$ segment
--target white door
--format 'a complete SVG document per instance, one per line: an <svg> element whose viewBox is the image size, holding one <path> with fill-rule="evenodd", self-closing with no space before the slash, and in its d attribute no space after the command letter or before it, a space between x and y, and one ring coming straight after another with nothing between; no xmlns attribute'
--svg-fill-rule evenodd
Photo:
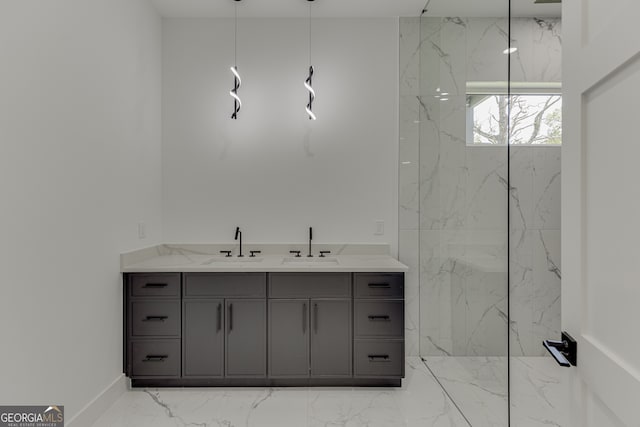
<svg viewBox="0 0 640 427"><path fill-rule="evenodd" d="M569 409L572 427L640 426L640 0L564 0L563 4L564 70L563 82L564 92L562 179L562 261L563 265L562 326L578 340L578 367L571 369L571 398Z"/></svg>

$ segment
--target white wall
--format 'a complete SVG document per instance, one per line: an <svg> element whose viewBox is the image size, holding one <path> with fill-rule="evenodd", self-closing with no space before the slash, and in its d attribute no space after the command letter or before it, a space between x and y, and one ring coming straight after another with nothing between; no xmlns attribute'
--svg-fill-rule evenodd
<svg viewBox="0 0 640 427"><path fill-rule="evenodd" d="M161 21L145 0L58 0L54 2L25 0L0 2L0 172L0 192L2 199L0 213L0 269L2 276L0 290L0 403L5 404L64 404L68 420L122 374L122 289L119 271L119 252L161 242L161 96ZM137 222L146 220L148 239L138 241Z"/></svg>
<svg viewBox="0 0 640 427"><path fill-rule="evenodd" d="M229 69L233 62L233 19L166 19L163 24L163 139L164 237L167 242L223 242L232 240L235 226L243 226L245 242L304 242L307 237L306 227L313 225L317 242L387 242L395 254L397 245L398 113L398 28L397 19L321 19L313 21L312 60L316 70L314 81L317 97L314 108L319 120L310 123L304 111L307 93L303 85L308 65L308 23L306 19L240 19L238 31L238 67L244 83L239 92L244 104L237 121L231 120L232 102L228 93L233 82ZM385 236L373 236L375 220L385 220Z"/></svg>

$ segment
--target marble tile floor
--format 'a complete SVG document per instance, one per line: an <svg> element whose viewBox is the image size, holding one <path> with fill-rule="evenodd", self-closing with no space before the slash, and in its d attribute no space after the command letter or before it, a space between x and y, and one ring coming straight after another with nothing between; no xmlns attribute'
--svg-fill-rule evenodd
<svg viewBox="0 0 640 427"><path fill-rule="evenodd" d="M507 380L506 357L427 357L423 359L411 357L406 360L406 377L401 388L206 388L184 389L135 389L127 392L95 423L93 427L288 427L335 427L393 427L397 426L416 427L494 427L507 426ZM511 409L512 427L567 426L563 411L566 399L568 369L561 369L550 357L512 357L511 378L512 405Z"/></svg>
<svg viewBox="0 0 640 427"><path fill-rule="evenodd" d="M440 356L423 358L430 370L473 427L507 427L507 359L503 357L457 357ZM552 358L546 357L511 357L511 423L513 427L567 426L569 421L565 419L569 393L568 384L569 369L560 367Z"/></svg>
<svg viewBox="0 0 640 427"><path fill-rule="evenodd" d="M157 389L132 390L127 392L95 423L94 427L245 427L251 426L270 427L338 426L351 427L361 426L374 427L386 427L405 426L469 427L470 426L421 360L416 357L406 359L406 375L402 388L243 388Z"/></svg>

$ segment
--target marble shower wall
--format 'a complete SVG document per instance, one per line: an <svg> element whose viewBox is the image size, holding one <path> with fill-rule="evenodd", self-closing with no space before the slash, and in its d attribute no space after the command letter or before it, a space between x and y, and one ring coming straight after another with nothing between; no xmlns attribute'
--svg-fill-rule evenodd
<svg viewBox="0 0 640 427"><path fill-rule="evenodd" d="M511 239L511 330L513 355L542 355L541 339L559 335L560 321L560 224L560 147L520 146L511 148L511 228L507 229L507 148L503 146L467 146L466 82L470 81L487 82L507 82L507 56L501 52L508 46L507 20L503 18L401 18L400 23L400 260L412 267L407 279L407 355L507 355L507 239ZM519 49L512 61L512 81L560 82L560 24L559 20L515 19L512 23L512 37ZM447 92L447 102L434 96Z"/></svg>
<svg viewBox="0 0 640 427"><path fill-rule="evenodd" d="M537 356L546 354L541 343L543 339L560 336L561 312L560 300L561 288L561 270L560 257L561 249L560 226L561 148L556 146L539 146L527 147L511 147L511 224L510 231L511 253L510 261L511 271L511 354L515 356Z"/></svg>

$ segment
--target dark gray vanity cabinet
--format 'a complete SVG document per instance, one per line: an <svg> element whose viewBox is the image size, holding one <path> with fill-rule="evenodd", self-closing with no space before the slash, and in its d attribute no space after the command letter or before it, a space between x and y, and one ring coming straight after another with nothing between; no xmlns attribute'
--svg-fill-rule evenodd
<svg viewBox="0 0 640 427"><path fill-rule="evenodd" d="M185 273L183 295L183 378L262 378L266 377L266 273Z"/></svg>
<svg viewBox="0 0 640 427"><path fill-rule="evenodd" d="M269 280L269 374L270 378L290 378L351 377L352 369L352 347L351 274L344 273L271 273Z"/></svg>
<svg viewBox="0 0 640 427"><path fill-rule="evenodd" d="M262 377L266 376L266 299L197 299L183 301L183 378Z"/></svg>
<svg viewBox="0 0 640 427"><path fill-rule="evenodd" d="M226 371L226 377L241 377L262 378L266 377L267 371L266 366L267 362L266 357L267 350L266 299L230 299L226 301L227 325L225 361Z"/></svg>
<svg viewBox="0 0 640 427"><path fill-rule="evenodd" d="M195 299L183 301L183 332L182 336L183 344L183 378L207 378L224 376L224 340L225 336L224 315L224 299Z"/></svg>
<svg viewBox="0 0 640 427"><path fill-rule="evenodd" d="M329 300L311 299L311 306L311 377L350 377L352 373L352 321L351 300Z"/></svg>
<svg viewBox="0 0 640 427"><path fill-rule="evenodd" d="M125 357L124 372L131 378L133 387L182 386L283 386L334 385L399 386L404 373L404 273L281 272L261 273L186 272L182 273L129 273L124 275L125 319Z"/></svg>
<svg viewBox="0 0 640 427"><path fill-rule="evenodd" d="M274 377L297 378L305 378L309 376L310 363L309 350L309 299L286 300L282 299L270 299L269 304L269 376Z"/></svg>
<svg viewBox="0 0 640 427"><path fill-rule="evenodd" d="M147 274L125 275L125 354L125 372L131 377L154 379L166 379L179 378L181 373L180 329L181 321L180 290L180 273L162 274Z"/></svg>
<svg viewBox="0 0 640 427"><path fill-rule="evenodd" d="M404 377L404 273L354 273L354 290L355 294L354 303L355 334L354 345L354 377L359 378L397 378Z"/></svg>

